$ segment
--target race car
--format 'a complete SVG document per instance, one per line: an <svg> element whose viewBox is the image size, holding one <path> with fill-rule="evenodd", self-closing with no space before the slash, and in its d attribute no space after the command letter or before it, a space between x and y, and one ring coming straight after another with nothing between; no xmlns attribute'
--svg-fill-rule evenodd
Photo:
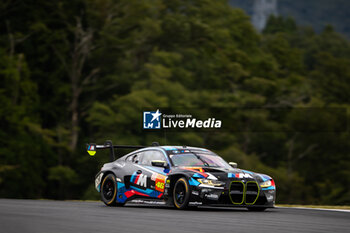
<svg viewBox="0 0 350 233"><path fill-rule="evenodd" d="M108 206L122 206L127 202L164 204L173 206L178 209L183 209L205 205L212 206L237 207L245 207L252 211L263 211L267 208L273 208L275 203L276 189L274 180L270 176L237 168L237 164L233 162L228 163L215 153L207 149L184 146L160 146L157 142L148 147L137 146L113 145L111 141L106 141L105 145L87 144L87 152L93 156L98 149L110 149L110 162L103 165L100 172L95 176L95 186L100 195L103 202ZM118 148L138 149L115 160L115 151Z"/></svg>

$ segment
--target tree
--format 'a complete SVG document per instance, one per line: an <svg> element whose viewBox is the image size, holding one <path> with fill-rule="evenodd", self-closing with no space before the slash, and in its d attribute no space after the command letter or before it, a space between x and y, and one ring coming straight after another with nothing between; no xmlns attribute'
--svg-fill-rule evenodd
<svg viewBox="0 0 350 233"><path fill-rule="evenodd" d="M84 30L82 24L81 19L77 18L76 26L73 28L74 38L74 42L67 42L72 44L65 45L72 50L67 54L62 54L57 48L53 47L57 55L61 61L70 79L71 85L71 102L70 106L71 112L71 138L70 147L71 151L75 151L77 145L79 133L79 122L80 118L79 113L80 101L80 97L85 87L92 84L92 79L96 77L97 73L99 72L99 68L94 68L86 74L85 68L87 60L91 54L94 47L93 44L93 32L91 28Z"/></svg>

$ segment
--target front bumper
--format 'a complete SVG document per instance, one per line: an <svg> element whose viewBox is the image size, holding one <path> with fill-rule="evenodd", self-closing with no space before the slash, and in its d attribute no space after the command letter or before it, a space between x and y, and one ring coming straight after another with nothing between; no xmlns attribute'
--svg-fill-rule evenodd
<svg viewBox="0 0 350 233"><path fill-rule="evenodd" d="M242 192L235 192L230 189L231 182L225 187L211 187L191 186L191 195L189 205L193 206L206 205L219 206L242 207L258 207L273 208L275 204L276 195L276 191L275 187L266 189L258 186L257 184L258 190L257 192L246 191L244 188ZM235 201L232 197L232 195L241 195L240 201ZM246 182L241 184L246 185Z"/></svg>

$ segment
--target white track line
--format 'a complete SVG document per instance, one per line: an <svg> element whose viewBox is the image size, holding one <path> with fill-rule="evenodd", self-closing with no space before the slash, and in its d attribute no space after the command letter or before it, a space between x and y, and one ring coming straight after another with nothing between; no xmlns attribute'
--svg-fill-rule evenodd
<svg viewBox="0 0 350 233"><path fill-rule="evenodd" d="M300 209L311 210L315 210L330 211L345 212L349 212L350 214L350 210L340 209L332 209L316 208L300 207L281 207L277 206L276 208L289 208Z"/></svg>

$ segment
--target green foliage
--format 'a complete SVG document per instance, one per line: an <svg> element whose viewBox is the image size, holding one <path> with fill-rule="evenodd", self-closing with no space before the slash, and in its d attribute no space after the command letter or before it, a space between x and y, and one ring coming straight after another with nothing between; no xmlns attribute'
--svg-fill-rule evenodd
<svg viewBox="0 0 350 233"><path fill-rule="evenodd" d="M266 33L275 33L279 32L292 33L296 31L297 30L297 26L296 23L292 17L285 18L281 16L277 16L271 15L268 20L267 25L264 30L263 32Z"/></svg>
<svg viewBox="0 0 350 233"><path fill-rule="evenodd" d="M350 5L348 0L306 0L308 1L300 0L279 0L277 4L278 10L278 14L284 17L293 17L298 25L309 26L313 28L318 32L322 31L324 26L328 24L334 25L337 31L346 35L349 39L350 31L348 26L350 22L348 16L350 13ZM229 4L234 7L238 7L244 9L249 15L253 15L253 8L254 0L228 0Z"/></svg>
<svg viewBox="0 0 350 233"><path fill-rule="evenodd" d="M108 138L121 144L151 144L154 140L164 144L201 146L212 149L229 161L238 162L239 167L271 175L276 181L278 189L278 202L312 204L349 204L349 160L350 142L348 129L339 122L337 112L326 112L321 115L311 111L308 116L300 113L300 108L332 108L349 109L350 49L349 41L328 26L319 35L309 28L298 28L292 18L271 17L263 34L257 34L246 15L240 10L229 8L225 1L175 1L155 0L147 1L129 0L113 1L107 0L71 1L66 0L57 2L40 1L36 4L0 5L0 16L7 24L0 24L0 75L2 82L0 89L0 116L1 122L0 143L0 197L98 199L98 194L94 190L93 179L101 165L108 160L107 152L95 157L88 156L85 151L85 142L101 143ZM193 115L208 113L212 115L221 114L230 125L231 130L212 133L192 132L143 132L141 124L141 114L144 109L166 108L175 112L183 108L191 109ZM71 147L73 131L78 133L78 148ZM348 122L350 118L347 111L344 116ZM126 152L119 150L118 156Z"/></svg>
<svg viewBox="0 0 350 233"><path fill-rule="evenodd" d="M61 199L70 198L66 196L65 195L65 190L72 187L72 185L74 185L78 183L78 177L75 171L71 168L66 166L60 166L62 165L59 166L51 167L48 172L48 180L53 182L54 184L58 184L59 188L59 193L56 193L55 197Z"/></svg>
<svg viewBox="0 0 350 233"><path fill-rule="evenodd" d="M64 166L57 166L49 169L49 173L48 178L49 180L58 181L61 183L65 183L69 184L77 182L77 176L75 172L75 171L68 167Z"/></svg>

